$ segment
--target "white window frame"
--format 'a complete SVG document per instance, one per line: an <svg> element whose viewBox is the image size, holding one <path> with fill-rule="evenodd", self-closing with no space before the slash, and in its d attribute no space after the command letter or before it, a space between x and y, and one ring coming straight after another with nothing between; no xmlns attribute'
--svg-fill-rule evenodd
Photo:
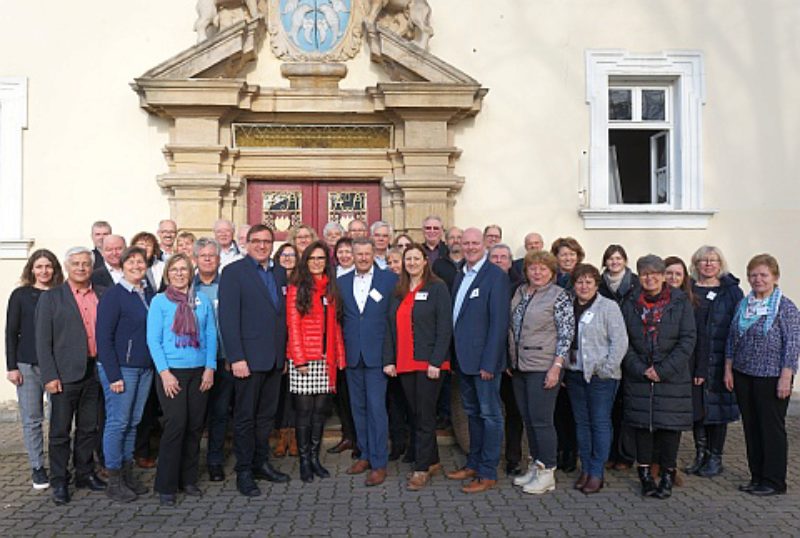
<svg viewBox="0 0 800 538"><path fill-rule="evenodd" d="M702 107L705 102L705 84L702 52L696 51L668 51L652 54L633 54L623 50L594 49L586 51L586 98L590 108L590 144L588 170L588 196L584 198L586 206L579 209L586 229L663 229L678 228L705 229L716 210L703 208L702 143ZM654 86L664 86L667 81L670 87L668 98L668 118L671 126L670 149L670 195L668 204L610 204L609 192L608 130L621 123L629 127L632 122L617 122L608 120L608 87L619 87L627 79L635 80L636 87Z"/></svg>
<svg viewBox="0 0 800 538"><path fill-rule="evenodd" d="M23 187L23 130L27 128L27 79L23 77L0 77L0 259L26 259L33 241L23 238L22 231Z"/></svg>

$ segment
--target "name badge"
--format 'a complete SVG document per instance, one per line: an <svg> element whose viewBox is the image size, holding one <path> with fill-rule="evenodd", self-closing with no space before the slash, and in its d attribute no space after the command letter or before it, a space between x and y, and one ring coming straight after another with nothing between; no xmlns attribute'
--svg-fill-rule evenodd
<svg viewBox="0 0 800 538"><path fill-rule="evenodd" d="M469 299L479 298L479 288L474 288L476 289L473 289L469 296Z"/></svg>
<svg viewBox="0 0 800 538"><path fill-rule="evenodd" d="M713 291L709 291L706 296L706 297L709 301L713 301L717 295L717 293Z"/></svg>
<svg viewBox="0 0 800 538"><path fill-rule="evenodd" d="M765 305L760 307L756 308L756 315L760 316L764 316L768 314L768 309Z"/></svg>
<svg viewBox="0 0 800 538"><path fill-rule="evenodd" d="M200 301L199 297L195 297L195 301L194 302L196 307L199 307L201 304L201 299Z"/></svg>
<svg viewBox="0 0 800 538"><path fill-rule="evenodd" d="M328 306L328 298L325 296L323 296L322 300L323 306Z"/></svg>
<svg viewBox="0 0 800 538"><path fill-rule="evenodd" d="M219 300L217 299L216 298L213 302L215 311L217 309L218 309Z"/></svg>
<svg viewBox="0 0 800 538"><path fill-rule="evenodd" d="M593 320L594 316L594 312L588 311L587 311L582 316L580 321L583 323L588 324Z"/></svg>
<svg viewBox="0 0 800 538"><path fill-rule="evenodd" d="M375 289L374 288L370 290L369 295L375 302L379 302L381 301L383 297L381 293Z"/></svg>
<svg viewBox="0 0 800 538"><path fill-rule="evenodd" d="M415 295L415 300L418 301L427 301L428 297L428 292L417 292Z"/></svg>
<svg viewBox="0 0 800 538"><path fill-rule="evenodd" d="M285 286L283 286L281 287L282 295L286 296L287 294L287 287Z"/></svg>

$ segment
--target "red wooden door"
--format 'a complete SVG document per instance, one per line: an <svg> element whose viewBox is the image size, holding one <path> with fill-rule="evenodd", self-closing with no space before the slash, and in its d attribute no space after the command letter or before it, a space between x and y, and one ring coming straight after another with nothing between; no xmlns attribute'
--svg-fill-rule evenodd
<svg viewBox="0 0 800 538"><path fill-rule="evenodd" d="M298 182L266 181L252 180L248 182L248 224L264 223L275 230L276 241L285 241L291 229L302 223L310 225L321 234L323 226L330 221L340 222L345 229L352 219L361 219L368 223L381 219L380 182L302 181Z"/></svg>

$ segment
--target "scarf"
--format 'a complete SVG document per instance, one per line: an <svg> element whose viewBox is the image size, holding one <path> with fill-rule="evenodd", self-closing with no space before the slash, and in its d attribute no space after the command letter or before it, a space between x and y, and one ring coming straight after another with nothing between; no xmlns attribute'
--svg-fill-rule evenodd
<svg viewBox="0 0 800 538"><path fill-rule="evenodd" d="M177 304L177 308L173 322L172 330L176 337L176 346L179 348L189 347L198 348L200 347L197 321L194 312L194 294L191 289L188 293L182 293L171 285L166 288L166 297L172 302Z"/></svg>
<svg viewBox="0 0 800 538"><path fill-rule="evenodd" d="M762 316L766 316L763 330L765 335L769 332L777 316L782 296L781 290L776 286L771 294L766 298L761 300L757 299L752 291L739 304L736 316L738 333L741 335L760 320ZM766 307L766 313L763 312Z"/></svg>
<svg viewBox="0 0 800 538"><path fill-rule="evenodd" d="M646 339L649 338L652 345L651 349L655 349L658 336L658 328L665 308L669 303L671 299L671 286L664 284L661 291L654 297L649 296L642 290L637 300L637 304L641 310L641 318L643 325L643 332Z"/></svg>
<svg viewBox="0 0 800 538"><path fill-rule="evenodd" d="M622 273L617 276L613 276L610 272L607 271L603 273L603 277L608 287L612 292L617 293L624 279L627 274L627 271L623 271Z"/></svg>
<svg viewBox="0 0 800 538"><path fill-rule="evenodd" d="M597 298L597 294L595 294L590 301L585 304L580 304L576 296L573 302L574 318L575 331L571 346L570 363L573 364L576 362L575 356L578 346L580 323L581 318L584 313L591 308Z"/></svg>

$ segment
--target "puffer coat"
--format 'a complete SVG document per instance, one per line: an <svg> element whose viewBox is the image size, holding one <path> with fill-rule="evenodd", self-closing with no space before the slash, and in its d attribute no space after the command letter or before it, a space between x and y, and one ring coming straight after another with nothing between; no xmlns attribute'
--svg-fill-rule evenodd
<svg viewBox="0 0 800 538"><path fill-rule="evenodd" d="M643 428L653 431L660 429L679 431L691 429L693 421L692 402L692 373L690 367L696 340L696 330L692 305L684 292L672 288L670 302L665 306L659 326L657 340L654 347L644 333L641 308L637 303L638 296L633 296L624 302L622 309L629 337L629 349L623 361L624 423L635 428ZM651 382L643 373L652 365L660 378L660 382Z"/></svg>
<svg viewBox="0 0 800 538"><path fill-rule="evenodd" d="M695 390L695 420L703 419L704 424L723 424L738 420L739 410L734 392L727 390L724 385L724 373L725 349L731 323L743 294L739 286L740 280L732 275L728 274L720 278L720 286L709 306L709 310L705 325L700 327L701 319L697 318L697 327L698 339L704 338L708 340L706 346L697 346L694 356L694 369L693 376L705 379L704 384ZM708 289L694 285L694 292L697 297L709 298ZM707 354L700 352L701 348L707 349Z"/></svg>

